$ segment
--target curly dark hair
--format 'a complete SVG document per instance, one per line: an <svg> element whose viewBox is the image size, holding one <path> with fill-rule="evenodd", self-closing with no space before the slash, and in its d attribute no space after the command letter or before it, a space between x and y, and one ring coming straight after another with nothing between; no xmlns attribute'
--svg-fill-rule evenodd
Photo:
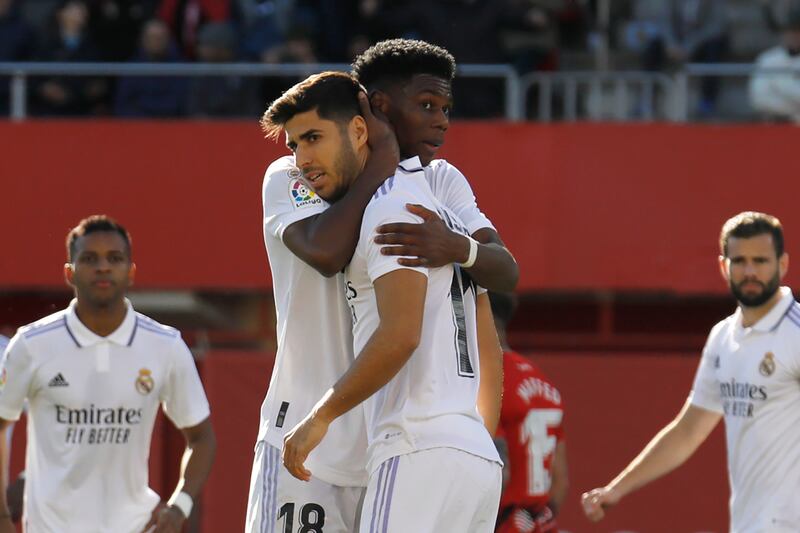
<svg viewBox="0 0 800 533"><path fill-rule="evenodd" d="M380 84L388 82L405 81L417 74L429 74L452 82L455 75L456 65L454 57L445 49L421 40L401 39L392 39L379 42L368 49L355 59L352 65L352 74L358 81L368 89Z"/></svg>

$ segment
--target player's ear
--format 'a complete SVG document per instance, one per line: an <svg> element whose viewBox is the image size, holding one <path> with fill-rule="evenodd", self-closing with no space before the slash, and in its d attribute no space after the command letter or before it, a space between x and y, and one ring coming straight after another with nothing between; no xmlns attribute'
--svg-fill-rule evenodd
<svg viewBox="0 0 800 533"><path fill-rule="evenodd" d="M73 282L74 270L73 265L68 262L64 264L64 275L66 283L71 287L74 286Z"/></svg>
<svg viewBox="0 0 800 533"><path fill-rule="evenodd" d="M721 275L727 283L729 279L729 264L727 260L723 255L719 255L718 258L719 266Z"/></svg>
<svg viewBox="0 0 800 533"><path fill-rule="evenodd" d="M789 265L789 254L785 252L779 259L779 273L781 280L785 276L788 271Z"/></svg>
<svg viewBox="0 0 800 533"><path fill-rule="evenodd" d="M350 131L352 147L356 150L367 144L368 138L368 130L366 122L363 116L356 114L350 122L348 130Z"/></svg>
<svg viewBox="0 0 800 533"><path fill-rule="evenodd" d="M131 262L130 267L128 273L128 285L129 287L134 285L134 282L137 268L135 263Z"/></svg>
<svg viewBox="0 0 800 533"><path fill-rule="evenodd" d="M374 90L369 94L370 104L373 110L378 110L384 114L387 114L390 106L390 101L387 94L380 90Z"/></svg>

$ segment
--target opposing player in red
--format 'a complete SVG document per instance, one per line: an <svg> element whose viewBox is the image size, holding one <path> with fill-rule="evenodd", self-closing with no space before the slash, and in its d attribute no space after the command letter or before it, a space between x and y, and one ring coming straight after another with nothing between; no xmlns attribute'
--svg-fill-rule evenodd
<svg viewBox="0 0 800 533"><path fill-rule="evenodd" d="M506 328L515 311L516 301L513 294L490 292L490 299L498 334L504 353L504 393L497 439L504 461L504 488L501 498L496 533L534 533L557 532L556 516L568 490L567 456L563 425L564 409L559 391L537 366L528 359L512 351L507 342Z"/></svg>

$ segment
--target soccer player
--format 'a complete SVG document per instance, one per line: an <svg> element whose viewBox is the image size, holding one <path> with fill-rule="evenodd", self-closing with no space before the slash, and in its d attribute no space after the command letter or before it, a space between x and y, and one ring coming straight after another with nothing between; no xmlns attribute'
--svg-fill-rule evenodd
<svg viewBox="0 0 800 533"><path fill-rule="evenodd" d="M325 442L308 457L307 467L315 474L308 483L298 481L279 465L284 434L301 420L321 397L349 367L353 359L351 317L345 298L340 271L348 264L358 241L363 210L377 189L398 167L397 142L387 125L373 116L365 95L361 95L361 114L368 124L371 152L363 171L347 192L330 204L321 198L306 183L292 155L273 161L265 175L263 192L264 214L264 237L272 272L278 325L278 351L267 395L262 406L260 428L251 478L246 531L252 533L298 524L313 528L324 522L326 533L357 531L357 512L366 484L366 433L363 414L358 407L332 424ZM439 217L420 225L422 242L435 241L448 263L473 260L467 271L473 274L477 282L491 286L493 277L516 282L517 265L504 247L474 243L465 236L441 227ZM476 229L493 227L479 210L465 179L438 187L445 204ZM443 49L430 46L418 54L417 73L433 72L449 86L456 70L452 56ZM448 126L449 92L444 106L430 102L423 116L408 114L419 131L437 131L439 145ZM480 328L481 370L493 351L500 352L489 311L484 310ZM499 415L500 384L484 396L488 398L481 411L487 424L493 428ZM495 372L495 383L501 382L502 360ZM416 130L398 127L400 135L412 135ZM396 114L397 123L404 124L404 114ZM426 149L426 163L436 153ZM324 105L318 112L327 117ZM419 254L427 258L428 250Z"/></svg>
<svg viewBox="0 0 800 533"><path fill-rule="evenodd" d="M332 422L363 402L368 436L367 470L370 475L359 529L387 532L493 531L500 494L501 462L476 407L480 371L475 358L477 351L476 313L465 312L464 298L475 298L473 282L453 263L437 268L403 266L393 257L382 253L374 239L376 227L386 223L419 221L405 206L414 202L442 215L452 230L468 233L462 222L431 191L419 156L401 161L396 173L382 184L366 208L355 253L344 273L344 290L350 309L356 358L346 373L329 389L303 420L286 435L282 462L297 479L309 480L311 473L303 466L307 456L323 439ZM273 104L263 119L269 131L285 129L288 143L305 178L322 198L332 202L354 184L369 155L367 126L358 106L359 85L347 74L329 72L314 76L292 88ZM419 488L426 487L425 497L420 499Z"/></svg>
<svg viewBox="0 0 800 533"><path fill-rule="evenodd" d="M721 231L719 265L722 275L738 303L736 311L711 330L701 358L692 389L684 406L675 419L661 430L632 462L606 486L583 493L582 502L586 516L595 521L602 519L608 507L615 505L628 494L676 468L692 455L721 419L725 420L730 487L730 529L731 533L760 532L781 533L797 532L800 521L800 355L800 307L789 288L780 285L788 269L789 257L785 251L782 227L777 218L764 213L743 212L728 220Z"/></svg>
<svg viewBox="0 0 800 533"><path fill-rule="evenodd" d="M504 469L507 478L501 498L497 529L497 533L541 533L558 531L555 518L566 496L568 484L567 457L563 426L564 409L560 392L538 367L527 359L512 351L507 342L506 329L515 311L516 301L513 293L491 292L489 296L501 345L504 351L503 383L503 401L497 440L503 453Z"/></svg>
<svg viewBox="0 0 800 533"><path fill-rule="evenodd" d="M179 533L211 468L216 442L209 418L209 407L192 357L179 332L136 312L124 295L133 282L136 268L132 261L130 236L122 226L106 216L92 216L81 221L67 236L67 262L63 272L76 297L66 309L17 330L2 360L4 384L0 397L0 428L19 418L24 400L28 399L28 431L24 520L26 532L100 532L139 533L146 530L161 533ZM159 404L173 423L180 428L187 442L177 486L166 507L148 486L148 458L152 431ZM0 501L0 533L15 532L4 501ZM6 478L7 466L4 462L0 481Z"/></svg>

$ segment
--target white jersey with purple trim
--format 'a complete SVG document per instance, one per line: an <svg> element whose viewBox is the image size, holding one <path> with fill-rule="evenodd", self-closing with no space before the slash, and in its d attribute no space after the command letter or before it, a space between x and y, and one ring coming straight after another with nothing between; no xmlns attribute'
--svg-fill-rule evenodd
<svg viewBox="0 0 800 533"><path fill-rule="evenodd" d="M6 381L0 393L0 418L17 421L27 397L28 403L28 431L24 520L27 533L49 533L66 531L140 533L161 498L148 487L148 460L153 426L160 403L169 418L180 428L195 426L209 417L209 406L191 354L177 330L160 324L134 311L128 301L125 319L115 331L106 337L97 336L81 323L76 313L74 300L68 308L19 329L6 350L2 363Z"/></svg>
<svg viewBox="0 0 800 533"><path fill-rule="evenodd" d="M751 327L742 327L742 315L739 309L712 329L703 353L690 396L691 404L724 415L726 432L728 463L731 491L730 508L732 533L768 532L773 533L796 532L800 519L800 307L788 287L782 287L780 300L768 314Z"/></svg>
<svg viewBox="0 0 800 533"><path fill-rule="evenodd" d="M329 205L306 186L292 156L285 156L272 163L267 170L263 181L264 239L272 274L277 321L278 348L268 391L261 408L261 420L258 438L282 450L284 435L304 417L328 389L346 372L353 360L350 312L343 297L343 277L326 278L296 256L283 243L283 232L291 224L324 211ZM305 466L317 477L327 482L342 486L365 486L368 478L365 468L367 443L363 409L358 407L336 420L321 443L309 456ZM425 169L425 177L449 209L470 221L470 233L484 227L493 228L492 224L478 209L471 189L463 176L445 161L440 160Z"/></svg>
<svg viewBox="0 0 800 533"><path fill-rule="evenodd" d="M4 352L10 340L9 338L2 335L0 335L0 356Z"/></svg>
<svg viewBox="0 0 800 533"><path fill-rule="evenodd" d="M476 408L479 379L476 318L474 307L476 292L474 284L457 266L448 265L437 269L412 268L428 278L423 324L420 343L406 364L393 379L364 403L369 440L368 469L370 473L388 458L421 450L443 447L459 449L499 463L499 456ZM437 212L456 229L463 226L454 214L435 199L417 157L401 162L396 174L381 185L364 212L359 242L350 264L345 270L345 292L352 315L355 354L362 350L380 323L374 289L374 281L384 275L403 268L394 257L381 254L379 245L374 242L377 226L393 222L419 222L419 218L407 211L406 204L417 203ZM465 311L465 303L471 299L473 312Z"/></svg>

